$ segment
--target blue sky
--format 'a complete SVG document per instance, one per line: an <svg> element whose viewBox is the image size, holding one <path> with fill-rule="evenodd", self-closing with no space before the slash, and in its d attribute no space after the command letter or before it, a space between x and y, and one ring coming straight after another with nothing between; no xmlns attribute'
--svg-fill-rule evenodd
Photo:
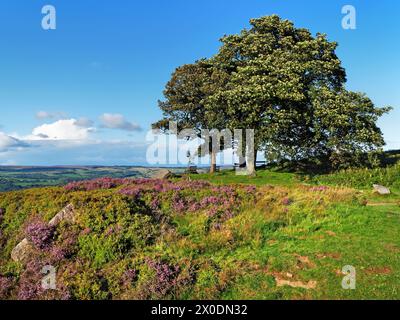
<svg viewBox="0 0 400 320"><path fill-rule="evenodd" d="M296 26L309 28L313 32L327 33L330 40L339 41L338 55L347 71L349 89L367 93L378 106L392 105L395 111L379 120L389 148L400 148L399 124L400 120L400 47L399 0L368 1L364 0L331 1L309 0L250 0L246 1L228 0L185 1L181 0L159 1L97 0L1 0L0 8L0 164L37 165L96 164L110 165L145 164L145 136L150 124L162 117L157 105L165 84L176 67L215 54L219 46L219 39L225 34L237 33L248 24L249 19L275 13L294 22ZM342 17L341 8L347 4L353 5L357 11L357 30L343 30L341 23ZM57 29L45 31L41 27L42 7L49 4L57 9Z"/></svg>

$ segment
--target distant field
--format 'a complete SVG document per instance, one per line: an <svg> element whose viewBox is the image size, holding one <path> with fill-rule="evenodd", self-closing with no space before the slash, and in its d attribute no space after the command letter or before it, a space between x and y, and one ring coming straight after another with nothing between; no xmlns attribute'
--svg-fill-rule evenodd
<svg viewBox="0 0 400 320"><path fill-rule="evenodd" d="M142 177L150 177L160 169L155 168L133 167L125 167L120 166L116 167L94 167L90 166L74 167L13 167L9 166L1 167L0 165L0 192L25 189L29 188L53 186L63 185L69 182L105 177L122 178L133 177L137 178Z"/></svg>

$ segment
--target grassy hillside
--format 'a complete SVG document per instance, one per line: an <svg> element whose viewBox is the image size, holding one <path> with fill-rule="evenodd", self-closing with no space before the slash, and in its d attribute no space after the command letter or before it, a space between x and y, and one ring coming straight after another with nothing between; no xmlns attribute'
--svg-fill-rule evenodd
<svg viewBox="0 0 400 320"><path fill-rule="evenodd" d="M340 171L336 173L325 175L318 176L311 178L314 182L321 184L331 184L343 186L347 186L355 188L364 189L370 189L373 184L380 184L391 187L397 191L400 191L400 163L392 166L384 168L368 169L352 169Z"/></svg>
<svg viewBox="0 0 400 320"><path fill-rule="evenodd" d="M361 190L344 187L342 181L335 182L334 176L319 177L329 180L329 186L321 185L322 180L312 179L307 181L292 174L264 171L260 171L256 178L237 176L232 172L223 172L212 176L199 175L172 180L122 179L106 179L70 184L66 186L0 193L1 232L0 239L0 298L5 299L201 299L400 299L400 242L399 233L400 211L398 193L382 198L365 189ZM46 224L56 213L69 203L75 205L76 221L51 228ZM10 254L13 247L26 236L34 246L28 260L23 263L11 261ZM41 268L48 263L57 269L57 290L42 290L40 286ZM355 266L357 274L356 290L344 290L341 286L343 275L340 270L346 265Z"/></svg>

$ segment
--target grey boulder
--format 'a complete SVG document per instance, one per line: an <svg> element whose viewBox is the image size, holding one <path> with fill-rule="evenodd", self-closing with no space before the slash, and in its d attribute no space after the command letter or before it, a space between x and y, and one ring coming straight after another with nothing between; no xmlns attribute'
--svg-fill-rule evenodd
<svg viewBox="0 0 400 320"><path fill-rule="evenodd" d="M16 262L24 262L29 256L30 252L33 248L33 246L25 237L11 252L11 259ZM49 223L52 226L56 226L62 221L74 222L75 218L75 211L73 206L74 205L70 204L64 208L58 213L57 213Z"/></svg>
<svg viewBox="0 0 400 320"><path fill-rule="evenodd" d="M170 170L164 169L160 169L151 177L154 179L168 179L174 176L174 175Z"/></svg>
<svg viewBox="0 0 400 320"><path fill-rule="evenodd" d="M375 184L373 186L374 191L381 195L387 195L391 194L391 193L390 189L381 185Z"/></svg>
<svg viewBox="0 0 400 320"><path fill-rule="evenodd" d="M11 255L11 259L16 262L21 262L27 259L29 255L29 253L33 247L29 241L25 238L12 250Z"/></svg>
<svg viewBox="0 0 400 320"><path fill-rule="evenodd" d="M69 204L52 218L49 223L50 226L56 226L62 221L70 222L74 222L75 218L75 212L74 208L72 204Z"/></svg>

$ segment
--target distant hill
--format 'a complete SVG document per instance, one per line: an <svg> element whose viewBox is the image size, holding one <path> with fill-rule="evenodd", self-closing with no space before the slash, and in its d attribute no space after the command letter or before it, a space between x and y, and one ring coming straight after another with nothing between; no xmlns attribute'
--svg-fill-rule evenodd
<svg viewBox="0 0 400 320"><path fill-rule="evenodd" d="M127 178L132 177L136 178L145 177L152 177L161 169L159 168L120 166L107 167L99 166L53 166L49 167L31 166L0 166L0 192L18 190L37 187L58 186L74 181L79 181L104 177L119 178ZM170 170L178 173L184 169L175 168Z"/></svg>

